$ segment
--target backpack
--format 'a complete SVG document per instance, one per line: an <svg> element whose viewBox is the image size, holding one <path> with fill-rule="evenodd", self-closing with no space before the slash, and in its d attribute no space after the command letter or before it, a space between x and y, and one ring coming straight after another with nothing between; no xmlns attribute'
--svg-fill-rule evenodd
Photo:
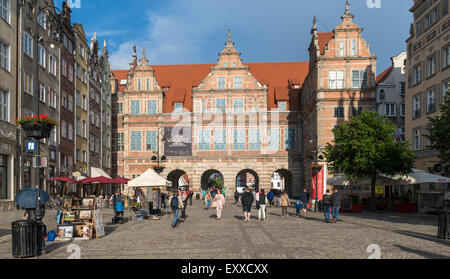
<svg viewBox="0 0 450 279"><path fill-rule="evenodd" d="M266 196L264 194L260 194L259 197L259 204L261 205L265 205L266 201Z"/></svg>
<svg viewBox="0 0 450 279"><path fill-rule="evenodd" d="M329 195L324 195L323 201L324 205L328 206L332 205L332 197Z"/></svg>
<svg viewBox="0 0 450 279"><path fill-rule="evenodd" d="M178 207L178 201L179 203L178 198L177 196L173 196L171 200L171 203L170 204L173 209L177 209Z"/></svg>

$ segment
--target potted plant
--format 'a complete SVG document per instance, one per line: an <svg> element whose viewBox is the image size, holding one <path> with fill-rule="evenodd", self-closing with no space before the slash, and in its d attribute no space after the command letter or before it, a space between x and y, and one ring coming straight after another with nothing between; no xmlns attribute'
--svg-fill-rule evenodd
<svg viewBox="0 0 450 279"><path fill-rule="evenodd" d="M314 164L316 165L312 165L311 168L314 174L315 174L319 173L322 169L322 166L320 165Z"/></svg>
<svg viewBox="0 0 450 279"><path fill-rule="evenodd" d="M49 138L52 129L57 126L57 122L47 115L38 115L22 117L21 119L15 119L17 127L23 129L26 137L33 138L39 140L45 138Z"/></svg>
<svg viewBox="0 0 450 279"><path fill-rule="evenodd" d="M158 165L154 165L153 168L155 172L159 174L162 173L165 168L164 166Z"/></svg>
<svg viewBox="0 0 450 279"><path fill-rule="evenodd" d="M352 209L351 210L352 213L362 213L363 209L363 206L360 200L359 196L351 196L352 205L351 206Z"/></svg>
<svg viewBox="0 0 450 279"><path fill-rule="evenodd" d="M397 206L397 211L401 213L411 213L415 211L415 207L414 203L412 203L408 195L406 194L400 196L400 201L398 205Z"/></svg>

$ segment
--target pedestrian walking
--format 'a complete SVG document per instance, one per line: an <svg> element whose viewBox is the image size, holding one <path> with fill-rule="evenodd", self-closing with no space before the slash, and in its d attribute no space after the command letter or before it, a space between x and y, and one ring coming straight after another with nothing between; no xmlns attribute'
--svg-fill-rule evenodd
<svg viewBox="0 0 450 279"><path fill-rule="evenodd" d="M302 205L299 199L298 201L297 199L296 204L296 216L300 217L300 215L301 217L300 212L302 208Z"/></svg>
<svg viewBox="0 0 450 279"><path fill-rule="evenodd" d="M161 203L163 208L166 209L167 207L166 201L167 197L167 193L163 190L161 194Z"/></svg>
<svg viewBox="0 0 450 279"><path fill-rule="evenodd" d="M219 190L219 193L215 196L214 200L215 199L217 205L216 210L217 214L217 220L221 220L222 210L225 203L225 197Z"/></svg>
<svg viewBox="0 0 450 279"><path fill-rule="evenodd" d="M341 199L341 194L338 189L338 187L336 187L334 188L334 192L332 195L332 209L333 223L336 223L338 220L338 216L341 205L342 197Z"/></svg>
<svg viewBox="0 0 450 279"><path fill-rule="evenodd" d="M211 206L211 203L212 197L209 191L206 194L205 201L206 199L206 209L209 210Z"/></svg>
<svg viewBox="0 0 450 279"><path fill-rule="evenodd" d="M332 197L330 194L330 189L329 191L327 188L326 193L323 198L323 206L325 222L328 223L330 223L330 215L332 204Z"/></svg>
<svg viewBox="0 0 450 279"><path fill-rule="evenodd" d="M184 221L186 217L186 211L187 205L188 195L187 191L183 190L181 195L181 199L183 203L183 207L181 211L181 220Z"/></svg>
<svg viewBox="0 0 450 279"><path fill-rule="evenodd" d="M192 205L192 199L194 194L193 189L192 187L189 187L189 192L188 196L190 205Z"/></svg>
<svg viewBox="0 0 450 279"><path fill-rule="evenodd" d="M282 213L282 217L284 218L288 217L288 211L289 201L289 197L286 192L287 191L283 191L283 192L280 198L281 200Z"/></svg>
<svg viewBox="0 0 450 279"><path fill-rule="evenodd" d="M302 192L300 196L301 208L302 206L301 210L303 213L303 215L306 219L307 213L307 208L310 200L310 196L307 190L308 189L304 189L303 194ZM300 216L301 218L301 215Z"/></svg>
<svg viewBox="0 0 450 279"><path fill-rule="evenodd" d="M258 195L257 198L258 198L257 202L259 206L258 213L258 220L262 220L265 221L266 217L266 208L267 198L264 190L261 190Z"/></svg>
<svg viewBox="0 0 450 279"><path fill-rule="evenodd" d="M270 209L272 206L272 205L274 198L274 190L272 187L271 191L267 194L267 200L268 198Z"/></svg>
<svg viewBox="0 0 450 279"><path fill-rule="evenodd" d="M244 221L249 221L251 217L251 208L254 201L254 198L250 188L247 188L245 194L244 192L241 196L241 200L243 208L244 216Z"/></svg>
<svg viewBox="0 0 450 279"><path fill-rule="evenodd" d="M119 192L116 192L113 198L113 200L115 216L123 216L124 214L124 200L122 196Z"/></svg>
<svg viewBox="0 0 450 279"><path fill-rule="evenodd" d="M170 204L172 211L174 214L174 218L172 222L172 228L174 228L179 225L179 220L178 218L180 211L183 207L183 203L181 198L178 194L178 192L174 192L170 198Z"/></svg>
<svg viewBox="0 0 450 279"><path fill-rule="evenodd" d="M202 192L202 198L203 208L206 208L206 190L202 188L201 194Z"/></svg>
<svg viewBox="0 0 450 279"><path fill-rule="evenodd" d="M239 199L239 194L237 190L235 190L234 195L235 201L235 203L238 207Z"/></svg>

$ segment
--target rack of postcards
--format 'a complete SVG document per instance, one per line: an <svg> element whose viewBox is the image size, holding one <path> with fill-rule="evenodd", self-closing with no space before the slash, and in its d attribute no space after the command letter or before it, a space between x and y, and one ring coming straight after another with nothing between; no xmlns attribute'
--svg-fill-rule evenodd
<svg viewBox="0 0 450 279"><path fill-rule="evenodd" d="M105 235L101 212L98 208L96 198L92 197L78 199L71 197L63 197L63 208L57 216L58 227L57 240L89 240L93 238L99 238Z"/></svg>

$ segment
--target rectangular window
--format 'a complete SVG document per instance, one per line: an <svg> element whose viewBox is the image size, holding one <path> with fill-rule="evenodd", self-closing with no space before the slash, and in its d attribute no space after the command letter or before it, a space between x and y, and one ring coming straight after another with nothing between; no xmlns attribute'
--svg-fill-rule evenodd
<svg viewBox="0 0 450 279"><path fill-rule="evenodd" d="M77 136L81 136L81 122L80 118L76 118L76 134Z"/></svg>
<svg viewBox="0 0 450 279"><path fill-rule="evenodd" d="M341 40L340 42L339 40L339 55L340 57L344 57L345 55L345 41Z"/></svg>
<svg viewBox="0 0 450 279"><path fill-rule="evenodd" d="M442 49L442 69L444 69L450 66L450 44Z"/></svg>
<svg viewBox="0 0 450 279"><path fill-rule="evenodd" d="M68 138L69 140L73 140L73 126L70 122L68 125Z"/></svg>
<svg viewBox="0 0 450 279"><path fill-rule="evenodd" d="M285 149L287 150L291 150L295 149L296 144L296 140L295 129L285 129Z"/></svg>
<svg viewBox="0 0 450 279"><path fill-rule="evenodd" d="M146 134L146 150L157 151L157 135L156 131L147 131Z"/></svg>
<svg viewBox="0 0 450 279"><path fill-rule="evenodd" d="M83 110L87 110L87 99L86 95L83 94L82 97L82 108Z"/></svg>
<svg viewBox="0 0 450 279"><path fill-rule="evenodd" d="M73 74L74 74L73 71L73 65L69 65L68 70L69 70L68 73L68 77L71 82L73 82L73 77L74 79Z"/></svg>
<svg viewBox="0 0 450 279"><path fill-rule="evenodd" d="M198 139L199 145L199 150L210 150L210 134L211 134L210 130L199 130L199 141Z"/></svg>
<svg viewBox="0 0 450 279"><path fill-rule="evenodd" d="M10 70L10 46L0 41L0 67L8 71ZM0 4L1 2L3 0L0 0Z"/></svg>
<svg viewBox="0 0 450 279"><path fill-rule="evenodd" d="M403 117L404 117L406 112L406 108L404 103L400 104L400 116Z"/></svg>
<svg viewBox="0 0 450 279"><path fill-rule="evenodd" d="M137 90L140 91L141 91L141 79L137 79Z"/></svg>
<svg viewBox="0 0 450 279"><path fill-rule="evenodd" d="M140 114L140 101L138 100L131 100L130 103L130 114L136 115Z"/></svg>
<svg viewBox="0 0 450 279"><path fill-rule="evenodd" d="M249 132L249 149L252 150L260 150L261 148L261 134L259 129L250 129Z"/></svg>
<svg viewBox="0 0 450 279"><path fill-rule="evenodd" d="M57 67L57 64L56 57L52 55L49 55L49 72L54 75L56 76L57 70L56 71Z"/></svg>
<svg viewBox="0 0 450 279"><path fill-rule="evenodd" d="M117 151L121 152L124 151L124 133L117 133Z"/></svg>
<svg viewBox="0 0 450 279"><path fill-rule="evenodd" d="M400 83L401 87L401 96L405 96L406 90L406 86L405 82L402 82Z"/></svg>
<svg viewBox="0 0 450 279"><path fill-rule="evenodd" d="M39 65L40 65L45 68L46 66L46 51L44 47L40 44L38 44L38 61Z"/></svg>
<svg viewBox="0 0 450 279"><path fill-rule="evenodd" d="M80 162L81 160L81 150L80 149L76 149L76 161Z"/></svg>
<svg viewBox="0 0 450 279"><path fill-rule="evenodd" d="M385 115L389 117L395 117L396 115L396 104L385 104Z"/></svg>
<svg viewBox="0 0 450 279"><path fill-rule="evenodd" d="M241 98L236 98L238 99L233 99L233 108L235 113L244 112L243 99Z"/></svg>
<svg viewBox="0 0 450 279"><path fill-rule="evenodd" d="M82 120L82 137L85 138L87 137L87 124L85 120Z"/></svg>
<svg viewBox="0 0 450 279"><path fill-rule="evenodd" d="M441 6L442 8L442 14L441 16L443 17L447 15L448 14L449 2L448 0L442 0Z"/></svg>
<svg viewBox="0 0 450 279"><path fill-rule="evenodd" d="M90 134L89 142L90 142L89 144L89 148L91 152L95 152L95 136L91 135Z"/></svg>
<svg viewBox="0 0 450 279"><path fill-rule="evenodd" d="M284 102L278 102L278 110L281 112L286 112L287 110L287 102L283 101Z"/></svg>
<svg viewBox="0 0 450 279"><path fill-rule="evenodd" d="M345 111L344 107L335 107L334 110L334 118L345 118Z"/></svg>
<svg viewBox="0 0 450 279"><path fill-rule="evenodd" d="M24 92L29 93L27 94L33 95L34 80L33 76L28 74L29 73L24 73Z"/></svg>
<svg viewBox="0 0 450 279"><path fill-rule="evenodd" d="M67 138L67 125L66 121L62 120L61 121L61 137L63 138Z"/></svg>
<svg viewBox="0 0 450 279"><path fill-rule="evenodd" d="M146 90L149 91L150 89L150 79L147 78L146 81Z"/></svg>
<svg viewBox="0 0 450 279"><path fill-rule="evenodd" d="M116 113L118 114L122 114L123 112L123 103L117 103L116 106Z"/></svg>
<svg viewBox="0 0 450 279"><path fill-rule="evenodd" d="M427 77L429 77L435 74L436 72L436 55L433 55L427 59Z"/></svg>
<svg viewBox="0 0 450 279"><path fill-rule="evenodd" d="M356 56L357 55L356 46L356 40L352 40L351 43L351 54L352 56Z"/></svg>
<svg viewBox="0 0 450 279"><path fill-rule="evenodd" d="M57 100L57 98L55 90L54 90L50 88L49 90L50 106L54 108L56 108Z"/></svg>
<svg viewBox="0 0 450 279"><path fill-rule="evenodd" d="M73 97L74 96L70 95L68 97L68 110L72 112L73 112L73 108L74 106L73 101Z"/></svg>
<svg viewBox="0 0 450 279"><path fill-rule="evenodd" d="M351 115L353 116L357 116L361 114L363 109L362 107L352 107L351 110Z"/></svg>
<svg viewBox="0 0 450 279"><path fill-rule="evenodd" d="M421 129L417 128L413 130L413 149L415 150L419 150L420 148L420 130Z"/></svg>
<svg viewBox="0 0 450 279"><path fill-rule="evenodd" d="M47 28L47 16L45 11L42 11L38 16L37 20L39 24L42 28L46 30ZM0 1L1 3L1 0Z"/></svg>
<svg viewBox="0 0 450 279"><path fill-rule="evenodd" d="M448 95L447 90L449 90L450 88L450 84L449 86L450 80L446 81L445 80L442 84L442 102L445 102L445 97Z"/></svg>
<svg viewBox="0 0 450 279"><path fill-rule="evenodd" d="M417 118L421 116L421 97L418 95L413 98L413 118Z"/></svg>
<svg viewBox="0 0 450 279"><path fill-rule="evenodd" d="M10 13L11 7L10 0L0 0L0 17L4 19L9 25L10 21ZM4 198L2 197L0 197L0 198Z"/></svg>
<svg viewBox="0 0 450 279"><path fill-rule="evenodd" d="M61 60L61 71L63 76L66 77L67 77L67 60L63 57Z"/></svg>
<svg viewBox="0 0 450 279"><path fill-rule="evenodd" d="M141 131L131 131L131 151L140 151L141 149Z"/></svg>
<svg viewBox="0 0 450 279"><path fill-rule="evenodd" d="M46 88L44 84L40 84L39 96L39 100L45 103L46 101Z"/></svg>
<svg viewBox="0 0 450 279"><path fill-rule="evenodd" d="M2 120L6 122L9 122L9 92L5 90L0 89L0 120Z"/></svg>
<svg viewBox="0 0 450 279"><path fill-rule="evenodd" d="M352 73L352 84L353 88L366 88L367 86L367 70L353 70Z"/></svg>
<svg viewBox="0 0 450 279"><path fill-rule="evenodd" d="M436 110L436 94L434 89L428 89L427 92L426 97L427 95L427 113L435 112Z"/></svg>
<svg viewBox="0 0 450 279"><path fill-rule="evenodd" d="M414 85L416 85L420 83L421 83L422 79L422 70L420 65L419 65L415 67L414 68Z"/></svg>
<svg viewBox="0 0 450 279"><path fill-rule="evenodd" d="M238 129L234 130L234 150L245 150L246 135L245 134L246 131L243 129Z"/></svg>
<svg viewBox="0 0 450 279"><path fill-rule="evenodd" d="M242 77L240 76L235 76L234 79L234 89L241 89L242 87Z"/></svg>
<svg viewBox="0 0 450 279"><path fill-rule="evenodd" d="M76 91L76 106L81 107L81 93L78 91Z"/></svg>
<svg viewBox="0 0 450 279"><path fill-rule="evenodd" d="M218 77L218 89L225 89L225 77Z"/></svg>
<svg viewBox="0 0 450 279"><path fill-rule="evenodd" d="M216 99L216 112L225 113L226 111L226 99Z"/></svg>
<svg viewBox="0 0 450 279"><path fill-rule="evenodd" d="M344 71L330 71L329 76L329 88L332 89L343 89L344 87Z"/></svg>
<svg viewBox="0 0 450 279"><path fill-rule="evenodd" d="M24 32L24 40L23 45L24 43L23 49L24 47L24 53L28 55L29 57L33 58L33 41L32 37L28 33Z"/></svg>
<svg viewBox="0 0 450 279"><path fill-rule="evenodd" d="M155 100L148 100L147 103L147 114L152 115L158 114L157 113L157 101Z"/></svg>
<svg viewBox="0 0 450 279"><path fill-rule="evenodd" d="M273 151L277 151L280 150L280 130L278 129L270 129L269 132L269 150Z"/></svg>
<svg viewBox="0 0 450 279"><path fill-rule="evenodd" d="M214 130L214 149L218 151L225 150L226 150L226 130Z"/></svg>
<svg viewBox="0 0 450 279"><path fill-rule="evenodd" d="M174 113L182 113L183 111L183 103L175 103L174 106Z"/></svg>
<svg viewBox="0 0 450 279"><path fill-rule="evenodd" d="M420 36L422 33L422 20L421 20L417 22L416 25L416 36Z"/></svg>

